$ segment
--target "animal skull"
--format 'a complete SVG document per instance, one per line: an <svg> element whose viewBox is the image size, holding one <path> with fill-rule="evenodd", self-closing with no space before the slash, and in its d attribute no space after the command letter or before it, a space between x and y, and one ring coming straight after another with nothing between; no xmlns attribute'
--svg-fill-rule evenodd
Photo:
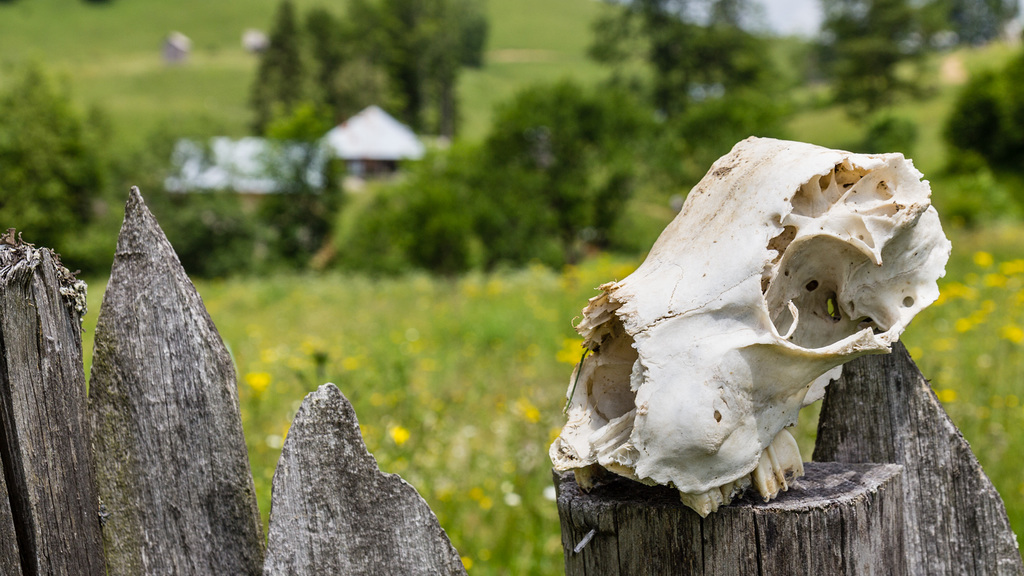
<svg viewBox="0 0 1024 576"><path fill-rule="evenodd" d="M624 280L601 285L602 294L590 300L577 327L588 353L570 378L566 425L549 451L556 470L574 470L581 487L592 487L594 474L606 470L649 484L671 485L680 491L683 502L705 517L753 485L767 502L803 471L799 448L786 428L796 423L799 409L821 398L829 381L839 376L842 364L864 354L888 352L913 317L938 297L937 279L943 275L950 250L921 174L900 154L861 155L794 142L749 138L718 161L690 193L679 215L660 236L644 263Z"/></svg>

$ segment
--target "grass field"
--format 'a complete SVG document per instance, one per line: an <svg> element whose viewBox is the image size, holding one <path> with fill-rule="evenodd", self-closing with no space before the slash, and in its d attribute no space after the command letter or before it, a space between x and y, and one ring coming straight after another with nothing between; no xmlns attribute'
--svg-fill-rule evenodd
<svg viewBox="0 0 1024 576"><path fill-rule="evenodd" d="M124 150L141 145L148 134L163 125L197 126L213 135L244 136L249 122L248 96L258 59L242 50L241 35L246 28L269 29L279 0L208 2L186 0L170 3L148 0L91 3L34 0L0 3L0 87L23 62L39 62L66 81L82 107L97 105L109 112L115 128L115 148ZM587 83L601 76L601 69L585 57L590 37L590 21L605 5L591 0L523 0L515 2L487 1L491 26L484 68L464 72L459 87L463 135L476 139L486 133L493 106L530 82L572 77ZM177 30L192 38L192 54L185 64L169 66L159 56L164 37ZM300 14L308 7L322 4L343 14L345 0L326 3L309 0L293 0Z"/></svg>
<svg viewBox="0 0 1024 576"><path fill-rule="evenodd" d="M369 449L385 471L399 473L417 488L431 506L474 574L559 574L562 569L558 522L552 495L547 448L562 424L561 410L572 365L579 359L579 342L571 323L599 283L625 277L639 261L600 257L558 272L540 268L446 279L417 274L378 280L338 274L287 276L198 283L198 287L237 364L243 420L263 519L267 519L271 478L288 426L304 395L323 382L334 381L354 404ZM950 231L955 252L941 285L943 297L914 321L903 340L1003 496L1016 532L1024 536L1024 481L1018 455L1024 446L1024 258L1019 247L1020 226L978 232ZM797 435L806 459L811 456L818 405L802 413ZM103 282L92 281L85 347L88 361Z"/></svg>

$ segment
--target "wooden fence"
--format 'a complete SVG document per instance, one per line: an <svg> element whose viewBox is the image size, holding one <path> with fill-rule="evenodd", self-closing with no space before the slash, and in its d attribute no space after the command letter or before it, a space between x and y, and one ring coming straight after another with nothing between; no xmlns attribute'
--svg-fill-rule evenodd
<svg viewBox="0 0 1024 576"><path fill-rule="evenodd" d="M84 289L50 251L25 244L10 230L0 241L0 576L42 575L465 574L460 558L425 502L401 477L380 472L364 445L353 408L332 383L306 396L290 428L273 481L269 536L264 543L241 425L234 369L226 349L198 295L137 189L131 191L107 289L99 315L88 398L82 364L80 320L85 310ZM555 476L567 574L934 575L1024 574L1020 556L1000 498L902 345L892 355L864 357L847 365L842 379L830 385L823 404L815 453L804 477L772 503L741 501L703 519L681 504L672 490L616 479L584 494L569 474Z"/></svg>
<svg viewBox="0 0 1024 576"><path fill-rule="evenodd" d="M1020 553L1001 498L902 344L897 343L892 354L862 357L844 366L843 377L828 386L821 411L813 461L805 465L807 474L771 503L748 500L726 507L703 519L677 501L671 489L616 481L582 494L570 475L556 476L567 574L620 575L635 574L764 575L810 574L947 576L1024 575Z"/></svg>
<svg viewBox="0 0 1024 576"><path fill-rule="evenodd" d="M85 304L84 289L49 250L25 244L10 230L0 241L0 529L0 576L79 575L466 574L459 557L434 515L415 489L396 475L382 473L364 446L353 408L334 384L326 384L306 397L292 425L273 480L269 538L264 541L241 424L234 366L199 296L137 189L132 189L95 335L95 349L87 398L82 360L80 323Z"/></svg>

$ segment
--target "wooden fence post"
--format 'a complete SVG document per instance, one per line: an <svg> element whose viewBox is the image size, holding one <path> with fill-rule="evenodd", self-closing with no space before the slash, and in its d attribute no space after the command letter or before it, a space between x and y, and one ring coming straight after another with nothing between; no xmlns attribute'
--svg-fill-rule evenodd
<svg viewBox="0 0 1024 576"><path fill-rule="evenodd" d="M5 574L48 575L105 575L88 420L86 414L86 393L81 351L81 319L85 304L85 285L74 278L50 250L22 243L11 229L0 241L0 457L4 479L0 483L0 571Z"/></svg>
<svg viewBox="0 0 1024 576"><path fill-rule="evenodd" d="M906 533L907 560L912 575L1024 575L1020 553L1001 498L979 464L966 441L948 416L902 344L897 343L892 354L862 357L844 366L843 376L827 388L820 417L814 456L815 461L898 463L904 467L905 503L902 522Z"/></svg>
<svg viewBox="0 0 1024 576"><path fill-rule="evenodd" d="M829 385L821 412L814 461L806 464L807 475L769 504L742 502L725 507L703 520L677 502L671 488L645 486L619 478L584 495L569 474L556 477L567 574L755 574L760 576L798 574L907 574L913 576L1024 575L1020 554L1001 499L901 343L897 343L892 354L865 356L844 366L843 378Z"/></svg>
<svg viewBox="0 0 1024 576"><path fill-rule="evenodd" d="M325 384L305 398L289 430L274 477L268 547L264 573L268 576L282 574L324 575L347 574L457 575L466 573L459 556L426 503L412 487L397 475L382 473L363 442L354 409L334 384Z"/></svg>
<svg viewBox="0 0 1024 576"><path fill-rule="evenodd" d="M200 298L137 188L131 190L111 272L98 320L90 387L90 407L94 431L99 491L108 516L102 530L110 575L175 574L260 574L263 567L262 531L242 428L233 362Z"/></svg>
<svg viewBox="0 0 1024 576"><path fill-rule="evenodd" d="M567 575L678 575L710 576L741 575L760 576L806 574L836 575L871 574L882 576L903 576L903 539L898 527L902 503L901 468L894 465L847 465L808 463L805 476L769 504L745 498L702 518L680 502L677 491L664 486L646 486L617 476L584 494L569 472L555 475Z"/></svg>
<svg viewBox="0 0 1024 576"><path fill-rule="evenodd" d="M13 515L10 506L9 497L2 467L0 465L0 574L7 576L22 576L18 544Z"/></svg>

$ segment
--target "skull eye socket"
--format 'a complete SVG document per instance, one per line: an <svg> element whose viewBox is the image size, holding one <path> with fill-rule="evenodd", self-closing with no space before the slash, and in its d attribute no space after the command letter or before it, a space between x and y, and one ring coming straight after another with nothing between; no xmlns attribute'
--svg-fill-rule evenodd
<svg viewBox="0 0 1024 576"><path fill-rule="evenodd" d="M819 283L815 280L811 280L805 287L808 292L812 292L818 287Z"/></svg>
<svg viewBox="0 0 1024 576"><path fill-rule="evenodd" d="M836 299L836 295L832 294L827 298L826 302L827 312L829 316L833 321L837 322L841 320L842 318Z"/></svg>

